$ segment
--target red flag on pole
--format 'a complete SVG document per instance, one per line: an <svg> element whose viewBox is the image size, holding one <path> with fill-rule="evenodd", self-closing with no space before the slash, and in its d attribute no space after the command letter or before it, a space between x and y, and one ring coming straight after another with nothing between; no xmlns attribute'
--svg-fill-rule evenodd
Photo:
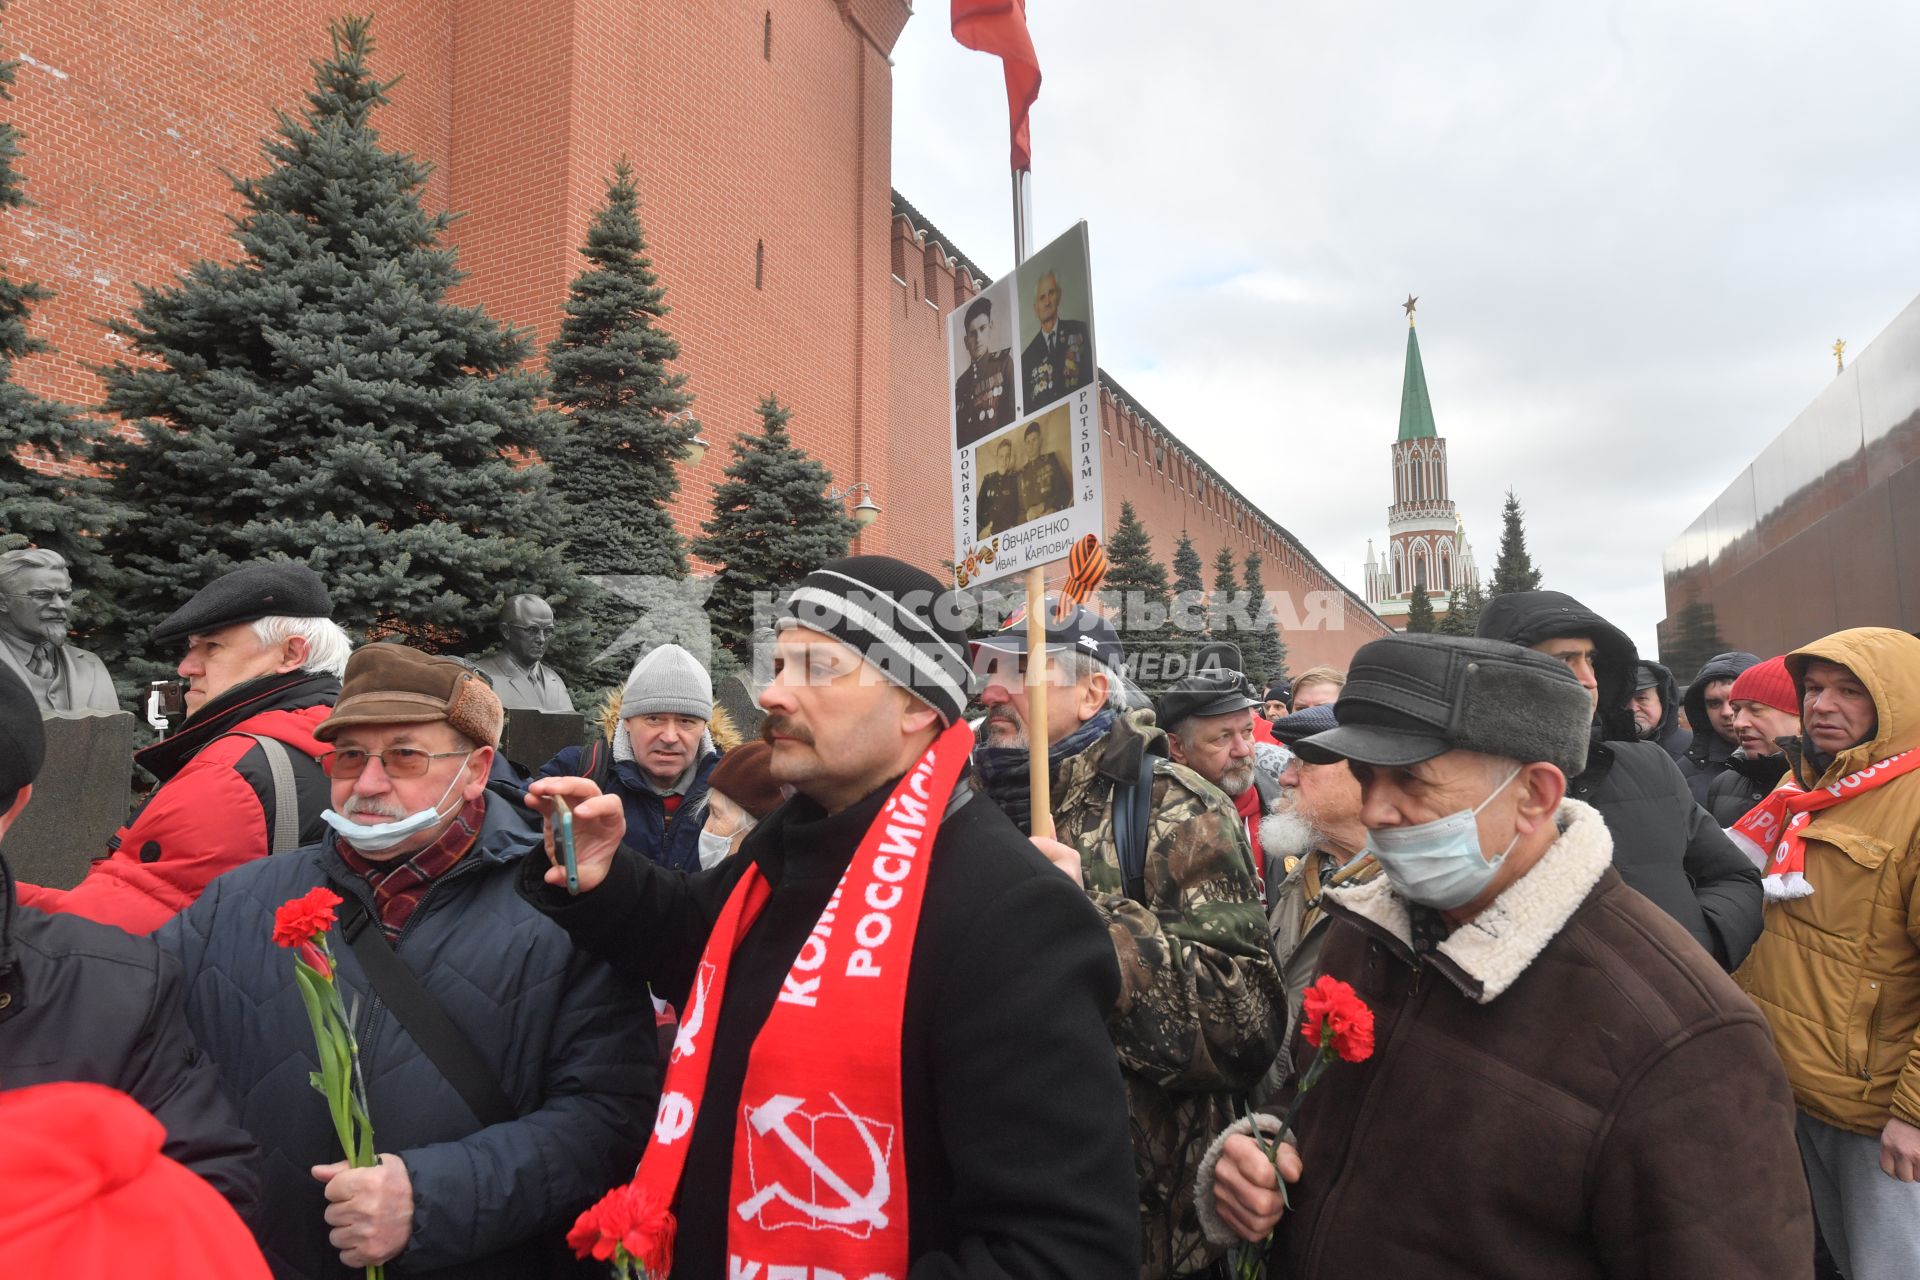
<svg viewBox="0 0 1920 1280"><path fill-rule="evenodd" d="M1011 167L1017 171L1031 171L1029 111L1039 92L1042 77L1025 19L1025 0L952 0L951 27L956 40L966 47L1002 58L1009 106L1011 145Z"/></svg>

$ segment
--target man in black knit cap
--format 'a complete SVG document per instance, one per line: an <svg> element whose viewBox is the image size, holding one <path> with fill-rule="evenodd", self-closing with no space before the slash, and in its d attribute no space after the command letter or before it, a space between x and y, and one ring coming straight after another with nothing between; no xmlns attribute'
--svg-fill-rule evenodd
<svg viewBox="0 0 1920 1280"><path fill-rule="evenodd" d="M581 893L568 896L565 873L537 851L523 865L521 891L586 949L684 1010L651 1143L634 1181L639 1201L662 1210L638 1236L655 1272L683 1280L788 1274L1078 1280L1138 1274L1136 1195L1121 1077L1104 1021L1119 992L1111 943L1082 892L1050 866L999 810L961 781L973 739L962 716L971 677L967 640L941 585L930 575L883 556L836 560L806 577L779 623L771 683L761 696L773 779L798 793L760 822L736 856L698 874L667 871L621 845L621 806L582 778L543 778L530 789L533 804L561 795L573 806Z"/></svg>

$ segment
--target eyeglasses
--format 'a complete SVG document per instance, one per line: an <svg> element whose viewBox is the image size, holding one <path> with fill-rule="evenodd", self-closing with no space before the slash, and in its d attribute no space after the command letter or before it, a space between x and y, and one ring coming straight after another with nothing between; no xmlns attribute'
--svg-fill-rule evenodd
<svg viewBox="0 0 1920 1280"><path fill-rule="evenodd" d="M363 773L370 759L378 758L386 774L393 779L409 779L424 776L433 760L469 756L471 752L456 751L441 753L431 753L418 748L394 747L378 753L355 748L336 749L318 757L324 772L331 779L354 779Z"/></svg>

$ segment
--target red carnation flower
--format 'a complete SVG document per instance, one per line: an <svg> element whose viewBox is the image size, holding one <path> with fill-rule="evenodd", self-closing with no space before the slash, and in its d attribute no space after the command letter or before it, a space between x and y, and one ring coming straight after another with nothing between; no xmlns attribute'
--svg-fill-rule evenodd
<svg viewBox="0 0 1920 1280"><path fill-rule="evenodd" d="M273 940L280 947L295 948L308 943L331 928L335 922L335 910L343 901L338 895L323 887L316 887L303 896L283 904L275 913Z"/></svg>
<svg viewBox="0 0 1920 1280"><path fill-rule="evenodd" d="M1350 985L1329 975L1323 975L1304 992L1302 1033L1311 1045L1321 1048L1329 1037L1338 1056L1349 1062L1360 1062L1371 1056L1374 1049L1374 1014Z"/></svg>

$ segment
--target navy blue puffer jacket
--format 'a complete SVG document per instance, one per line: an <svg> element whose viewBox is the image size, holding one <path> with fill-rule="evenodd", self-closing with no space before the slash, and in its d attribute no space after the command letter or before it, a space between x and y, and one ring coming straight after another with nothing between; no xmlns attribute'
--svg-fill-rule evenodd
<svg viewBox="0 0 1920 1280"><path fill-rule="evenodd" d="M574 948L566 934L517 895L516 864L540 837L505 801L493 795L474 848L430 889L398 940L397 953L486 1057L520 1119L484 1128L382 1003L373 997L355 955L335 935L333 946L344 1000L353 1007L378 1151L396 1153L408 1167L414 1198L413 1234L391 1273L410 1277L515 1278L543 1275L533 1237L554 1238L609 1187L631 1176L652 1120L658 1080L654 1017L647 993ZM259 1243L280 1280L349 1277L328 1239L324 1197L309 1168L341 1159L324 1100L307 1081L318 1065L313 1036L293 976L292 957L270 939L276 907L320 884L373 910L371 890L339 857L330 838L318 845L245 865L213 881L196 903L157 935L186 971L189 1022L262 1150Z"/></svg>
<svg viewBox="0 0 1920 1280"><path fill-rule="evenodd" d="M700 871L698 838L706 820L709 775L722 757L718 752L707 749L697 762L693 781L673 815L667 815L664 799L647 784L645 774L634 760L614 761L606 789L622 798L626 823L625 845L669 869L690 872ZM562 749L540 769L538 777L573 776L582 773L582 746L570 746Z"/></svg>

